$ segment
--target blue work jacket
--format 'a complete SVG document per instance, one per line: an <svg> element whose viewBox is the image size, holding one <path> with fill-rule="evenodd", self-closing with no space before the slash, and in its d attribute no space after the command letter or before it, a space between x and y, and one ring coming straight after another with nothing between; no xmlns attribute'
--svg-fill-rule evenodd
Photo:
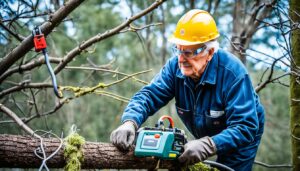
<svg viewBox="0 0 300 171"><path fill-rule="evenodd" d="M149 85L144 87L134 95L125 110L122 117L122 121L132 120L139 126L149 117L175 97L177 112L180 118L187 128L197 139L206 136L212 137L217 149L218 161L239 170L243 167L237 166L241 163L254 160L259 143L263 132L264 122L264 110L254 89L246 69L239 59L226 51L219 49L212 57L199 81L195 82L190 78L182 74L178 65L178 57L171 57L158 74L154 78Z"/></svg>

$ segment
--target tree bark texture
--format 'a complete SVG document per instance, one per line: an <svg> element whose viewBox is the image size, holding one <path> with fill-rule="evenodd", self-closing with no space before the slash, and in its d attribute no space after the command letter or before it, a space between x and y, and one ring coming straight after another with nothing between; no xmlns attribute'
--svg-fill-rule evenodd
<svg viewBox="0 0 300 171"><path fill-rule="evenodd" d="M86 142L83 147L84 158L84 162L82 164L82 169L147 169L152 170L156 167L158 160L154 158L150 157L144 158L138 158L133 155L133 149L126 153L121 152L115 147L111 144L107 143L95 142ZM40 145L40 139L27 136L11 135L2 134L0 137L0 168L38 168L42 165L42 160L36 156L34 152ZM63 168L66 163L63 153L63 146L53 157L49 159L46 163L49 168ZM58 148L60 144L60 140L56 138L43 138L45 153L49 156ZM176 161L161 161L159 167L160 168L176 170ZM37 153L41 156L43 154Z"/></svg>
<svg viewBox="0 0 300 171"><path fill-rule="evenodd" d="M290 89L291 101L290 112L291 118L290 122L292 138L292 156L293 170L295 171L299 171L300 169L300 157L299 159L300 153L300 78L295 76L296 75L291 75L290 80ZM300 15L299 17L300 11L300 1L298 0L290 0L290 16L293 22L291 24L294 28L294 24L298 24L298 25L296 29L292 31L291 38L291 51L294 62L295 63L291 62L291 71L295 71L298 66L299 69L300 63L300 31L299 27Z"/></svg>

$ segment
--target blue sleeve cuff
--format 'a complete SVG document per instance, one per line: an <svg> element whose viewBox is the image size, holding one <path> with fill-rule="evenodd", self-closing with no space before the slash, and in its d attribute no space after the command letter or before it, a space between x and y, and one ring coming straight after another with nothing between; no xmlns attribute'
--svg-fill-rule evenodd
<svg viewBox="0 0 300 171"><path fill-rule="evenodd" d="M224 140L223 142L218 135L216 135L212 137L213 142L214 141L216 148L217 154L221 154L226 152L226 146L223 145Z"/></svg>

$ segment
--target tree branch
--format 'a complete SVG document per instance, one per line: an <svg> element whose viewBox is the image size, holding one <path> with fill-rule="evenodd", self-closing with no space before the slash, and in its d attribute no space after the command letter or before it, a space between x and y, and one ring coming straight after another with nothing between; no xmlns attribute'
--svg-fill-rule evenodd
<svg viewBox="0 0 300 171"><path fill-rule="evenodd" d="M81 4L84 0L68 0L67 3L50 16L49 20L41 25L41 29L44 35L46 36L51 33L53 29L63 21L66 17L68 15ZM19 45L15 48L8 54L4 57L2 61L0 61L0 76L18 60L21 58L28 52L33 48L33 39L32 35L29 35L22 41L20 45Z"/></svg>
<svg viewBox="0 0 300 171"><path fill-rule="evenodd" d="M77 69L84 70L99 71L108 72L121 75L124 76L131 76L129 75L118 71L105 69L92 67L80 67L72 66L68 66L64 68L67 69ZM137 81L146 85L150 83L149 82L144 81L137 78L133 76L134 77L130 77L133 79Z"/></svg>
<svg viewBox="0 0 300 171"><path fill-rule="evenodd" d="M260 5L259 3L255 3L253 9L250 14L250 17L246 14L242 14L242 12L247 9L246 8L244 4L240 1L236 1L234 8L234 13L233 18L234 16L233 31L233 35L231 39L231 44L230 51L234 54L244 63L246 63L245 52L245 51L249 46L249 44L260 23L258 20L261 20L265 18L269 15L273 8L274 4L276 4L278 0L273 0L269 3L263 3Z"/></svg>
<svg viewBox="0 0 300 171"><path fill-rule="evenodd" d="M0 98L4 97L6 95L14 92L19 91L23 89L30 88L52 88L53 86L52 84L44 83L29 83L29 84L25 82L23 82L16 86L12 87L9 88L0 92Z"/></svg>
<svg viewBox="0 0 300 171"><path fill-rule="evenodd" d="M273 73L274 71L274 67L277 65L275 65L277 61L280 61L282 57L280 58L279 58L275 60L274 61L271 67L271 70L269 74L267 79L265 81L255 88L255 90L257 93L261 90L268 84L274 81L274 79L272 80Z"/></svg>
<svg viewBox="0 0 300 171"><path fill-rule="evenodd" d="M1 83L9 76L10 76L15 73L20 72L27 71L40 66L44 64L45 64L45 58L46 57L42 56L25 64L18 66L15 67L8 70L0 76L0 83ZM52 63L59 63L62 59L60 58L50 57L49 60Z"/></svg>
<svg viewBox="0 0 300 171"><path fill-rule="evenodd" d="M167 0L156 0L152 5L147 8L136 15L131 17L124 22L118 26L101 34L100 33L97 35L83 42L78 46L70 51L69 52L66 56L64 56L62 61L54 70L55 74L59 73L68 63L72 61L73 58L81 53L81 52L95 43L101 41L119 33L124 29L129 26L132 22L138 19L152 11L164 2Z"/></svg>
<svg viewBox="0 0 300 171"><path fill-rule="evenodd" d="M36 134L35 133L32 129L25 124L15 113L8 108L2 104L0 102L0 111L1 111L5 113L15 121L22 129L30 135L32 135L38 138L40 138L40 136Z"/></svg>
<svg viewBox="0 0 300 171"><path fill-rule="evenodd" d="M16 33L15 33L7 27L0 21L0 26L3 28L14 37L19 41L20 41L20 42L24 40L24 37Z"/></svg>

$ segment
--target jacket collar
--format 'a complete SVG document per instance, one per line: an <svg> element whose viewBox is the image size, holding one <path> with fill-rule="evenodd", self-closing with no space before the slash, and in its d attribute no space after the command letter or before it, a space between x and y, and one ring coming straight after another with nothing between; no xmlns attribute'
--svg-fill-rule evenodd
<svg viewBox="0 0 300 171"><path fill-rule="evenodd" d="M206 67L205 71L204 71L203 75L202 75L199 83L201 84L206 83L214 85L216 82L217 73L218 61L218 52L219 51L215 52L212 59L208 64ZM188 77L182 74L180 70L179 65L178 68L176 72L176 75L178 78L185 79L185 80L189 78Z"/></svg>

